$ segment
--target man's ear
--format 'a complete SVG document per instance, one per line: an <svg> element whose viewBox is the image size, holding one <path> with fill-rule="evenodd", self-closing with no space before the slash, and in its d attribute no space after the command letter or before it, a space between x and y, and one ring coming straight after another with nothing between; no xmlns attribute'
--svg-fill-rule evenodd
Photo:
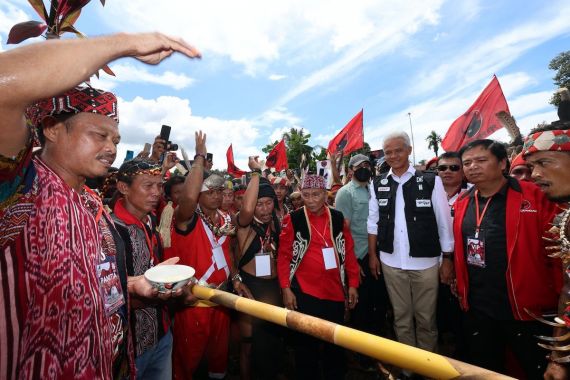
<svg viewBox="0 0 570 380"><path fill-rule="evenodd" d="M123 195L127 195L129 191L129 185L126 183L122 181L118 181L117 184L117 190Z"/></svg>
<svg viewBox="0 0 570 380"><path fill-rule="evenodd" d="M50 116L46 116L41 122L42 126L42 131L46 141L56 142L61 132L65 127L64 123Z"/></svg>

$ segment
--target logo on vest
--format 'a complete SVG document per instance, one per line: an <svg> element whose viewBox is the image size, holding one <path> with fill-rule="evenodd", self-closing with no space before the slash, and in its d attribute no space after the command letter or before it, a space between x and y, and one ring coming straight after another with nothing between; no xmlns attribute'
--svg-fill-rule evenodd
<svg viewBox="0 0 570 380"><path fill-rule="evenodd" d="M521 203L521 207L520 211L523 212L537 213L537 211L536 209L532 209L532 206L529 200L523 200Z"/></svg>
<svg viewBox="0 0 570 380"><path fill-rule="evenodd" d="M423 177L416 177L417 183L422 183L423 181Z"/></svg>
<svg viewBox="0 0 570 380"><path fill-rule="evenodd" d="M378 201L378 205L381 206L387 206L388 204L388 199L379 199Z"/></svg>
<svg viewBox="0 0 570 380"><path fill-rule="evenodd" d="M390 187L378 187L378 191L381 192L386 192L390 191Z"/></svg>
<svg viewBox="0 0 570 380"><path fill-rule="evenodd" d="M429 199L416 199L416 207L431 207L431 200Z"/></svg>
<svg viewBox="0 0 570 380"><path fill-rule="evenodd" d="M388 180L387 179L383 179L379 182L383 185L384 185L388 184Z"/></svg>

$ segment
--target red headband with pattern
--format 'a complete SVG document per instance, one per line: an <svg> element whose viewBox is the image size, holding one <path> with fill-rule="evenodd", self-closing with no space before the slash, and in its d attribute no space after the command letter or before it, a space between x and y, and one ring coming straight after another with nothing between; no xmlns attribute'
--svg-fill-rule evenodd
<svg viewBox="0 0 570 380"><path fill-rule="evenodd" d="M34 127L39 127L43 119L48 116L68 113L75 114L83 112L89 112L107 116L113 119L118 123L119 121L117 107L117 99L114 94L87 86L78 86L56 97L40 100L26 109L26 116Z"/></svg>
<svg viewBox="0 0 570 380"><path fill-rule="evenodd" d="M324 177L317 175L305 175L301 187L302 190L307 189L326 189L326 181Z"/></svg>
<svg viewBox="0 0 570 380"><path fill-rule="evenodd" d="M525 141L522 153L526 156L538 151L570 151L570 130L550 130L538 132L529 135Z"/></svg>

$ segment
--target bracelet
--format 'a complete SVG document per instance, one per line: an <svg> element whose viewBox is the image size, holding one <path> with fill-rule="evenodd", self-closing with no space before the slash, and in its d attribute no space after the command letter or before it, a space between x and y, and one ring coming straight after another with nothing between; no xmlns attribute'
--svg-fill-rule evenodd
<svg viewBox="0 0 570 380"><path fill-rule="evenodd" d="M252 177L255 176L261 177L261 173L256 171L253 171L251 174Z"/></svg>
<svg viewBox="0 0 570 380"><path fill-rule="evenodd" d="M251 170L252 174L255 173L261 174L262 173L261 169L253 169Z"/></svg>
<svg viewBox="0 0 570 380"><path fill-rule="evenodd" d="M205 160L203 161L206 161L206 155L202 154L196 153L194 157L195 160L197 157L201 157Z"/></svg>
<svg viewBox="0 0 570 380"><path fill-rule="evenodd" d="M239 272L237 273L233 276L231 280L232 280L232 282L236 281L243 282L242 278L239 273Z"/></svg>
<svg viewBox="0 0 570 380"><path fill-rule="evenodd" d="M453 260L454 256L453 253L443 253L442 256L444 258Z"/></svg>

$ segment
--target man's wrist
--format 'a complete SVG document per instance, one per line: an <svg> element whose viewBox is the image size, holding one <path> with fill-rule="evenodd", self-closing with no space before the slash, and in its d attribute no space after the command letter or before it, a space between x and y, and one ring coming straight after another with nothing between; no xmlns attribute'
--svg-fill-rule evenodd
<svg viewBox="0 0 570 380"><path fill-rule="evenodd" d="M444 259L448 259L453 260L454 256L454 253L452 252L442 252L442 256Z"/></svg>

